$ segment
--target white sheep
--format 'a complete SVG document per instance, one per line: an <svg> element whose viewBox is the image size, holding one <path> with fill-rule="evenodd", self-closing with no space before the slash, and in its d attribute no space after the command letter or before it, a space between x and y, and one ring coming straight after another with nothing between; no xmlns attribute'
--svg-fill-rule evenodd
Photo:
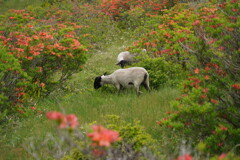
<svg viewBox="0 0 240 160"><path fill-rule="evenodd" d="M147 71L144 68L140 67L134 67L130 68L124 69L119 69L113 72L112 74L108 75L104 75L96 77L94 83L94 88L97 89L104 85L105 84L111 84L115 86L117 89L119 93L120 89L127 88L133 86L135 87L137 95L141 94L140 93L139 89L140 85L143 85L146 89L146 90L150 91L149 82L149 75Z"/></svg>
<svg viewBox="0 0 240 160"><path fill-rule="evenodd" d="M120 53L119 52L117 59L117 64L115 65L120 65L122 69L123 68L124 68L125 65L129 65L133 63L134 62L138 62L133 58L138 55L135 53L130 53L129 51L125 51ZM146 53L146 49L143 49L142 52L145 53Z"/></svg>

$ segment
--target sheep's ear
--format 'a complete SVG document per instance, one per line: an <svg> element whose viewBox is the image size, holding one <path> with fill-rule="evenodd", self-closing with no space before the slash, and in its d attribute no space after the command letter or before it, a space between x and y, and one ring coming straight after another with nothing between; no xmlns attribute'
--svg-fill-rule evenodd
<svg viewBox="0 0 240 160"><path fill-rule="evenodd" d="M105 75L103 76L107 75L107 72L106 72L102 74Z"/></svg>

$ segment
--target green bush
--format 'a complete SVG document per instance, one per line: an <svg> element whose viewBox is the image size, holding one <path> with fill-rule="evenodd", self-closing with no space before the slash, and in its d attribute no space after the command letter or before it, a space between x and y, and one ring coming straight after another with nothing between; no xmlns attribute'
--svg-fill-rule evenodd
<svg viewBox="0 0 240 160"><path fill-rule="evenodd" d="M144 68L148 71L150 79L149 77L149 79L151 86L151 88L153 88L157 89L164 86L165 85L171 86L175 86L181 82L181 79L183 79L185 73L182 70L182 69L181 65L166 61L164 57L153 58L149 58L148 57L144 58L141 58L139 63L135 64L138 66L140 66Z"/></svg>
<svg viewBox="0 0 240 160"><path fill-rule="evenodd" d="M107 149L106 155L98 158L103 159L107 158L105 157L116 159L120 158L141 159L150 159L157 158L160 154L160 153L157 149L157 141L152 138L144 129L139 123L140 122L136 121L133 123L128 123L123 120L118 116L114 115L108 115L106 121L104 122L108 129L114 130L118 132L120 137L121 137L121 140L117 142L110 147L104 149ZM77 149L76 148L71 151L71 154L64 157L63 160L78 159L94 159L98 157L92 157L91 155L87 155L91 153L92 152L86 151L88 150L86 144L82 147L86 149L81 150Z"/></svg>
<svg viewBox="0 0 240 160"><path fill-rule="evenodd" d="M28 90L32 90L36 88L31 82L31 77L28 76L27 73L22 70L21 66L16 58L12 55L8 53L7 49L0 44L0 82L1 80L0 87L0 112L1 116L0 119L0 123L5 120L6 120L6 117L15 113L18 112L23 114L25 110L23 106L24 103L26 103L26 99L29 96L27 92Z"/></svg>

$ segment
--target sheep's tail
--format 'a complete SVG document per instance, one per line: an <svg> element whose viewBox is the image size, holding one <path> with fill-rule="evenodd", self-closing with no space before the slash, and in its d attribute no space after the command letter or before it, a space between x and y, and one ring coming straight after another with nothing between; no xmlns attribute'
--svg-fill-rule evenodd
<svg viewBox="0 0 240 160"><path fill-rule="evenodd" d="M148 73L145 73L144 77L144 81L143 79L142 83L144 86L146 90L150 91L149 82L149 77Z"/></svg>
<svg viewBox="0 0 240 160"><path fill-rule="evenodd" d="M146 79L147 81L148 75L149 74L145 73L144 77L144 81L143 79L142 83L145 83Z"/></svg>

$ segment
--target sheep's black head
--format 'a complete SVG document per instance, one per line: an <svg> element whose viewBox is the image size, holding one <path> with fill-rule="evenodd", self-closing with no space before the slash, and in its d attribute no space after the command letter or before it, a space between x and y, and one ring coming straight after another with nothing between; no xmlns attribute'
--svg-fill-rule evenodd
<svg viewBox="0 0 240 160"><path fill-rule="evenodd" d="M124 68L124 66L129 64L129 62L125 60L122 60L118 63L116 64L122 67L120 68Z"/></svg>
<svg viewBox="0 0 240 160"><path fill-rule="evenodd" d="M97 89L101 87L102 86L101 83L101 76L97 77L96 76L94 83L94 88Z"/></svg>

